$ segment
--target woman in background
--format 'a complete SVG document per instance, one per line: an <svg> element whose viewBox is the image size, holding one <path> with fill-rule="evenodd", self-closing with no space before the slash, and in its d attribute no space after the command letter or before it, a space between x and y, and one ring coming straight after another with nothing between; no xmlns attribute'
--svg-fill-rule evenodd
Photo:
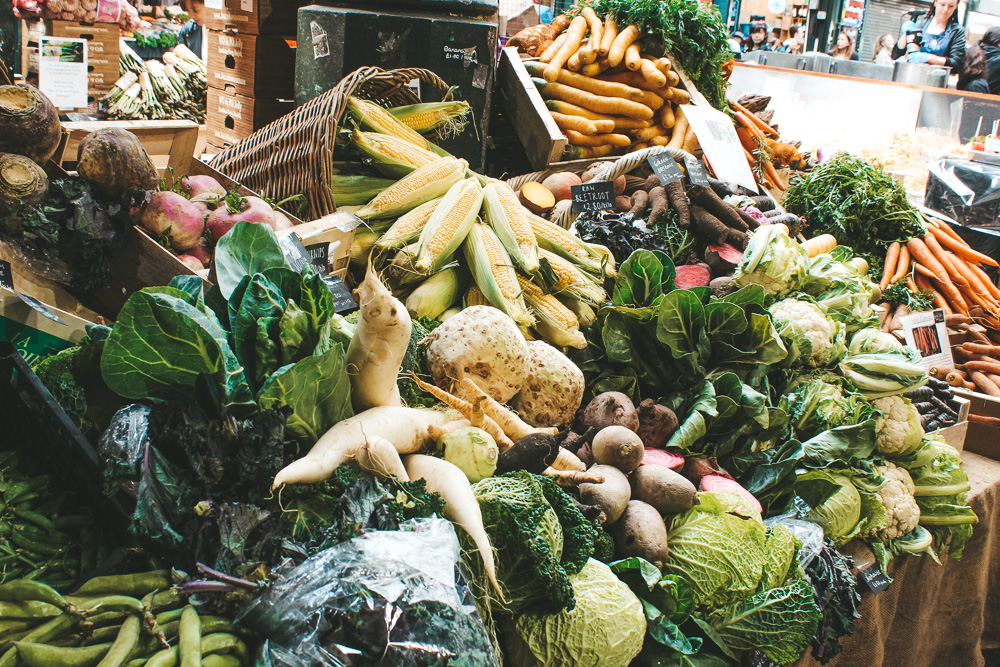
<svg viewBox="0 0 1000 667"><path fill-rule="evenodd" d="M952 67L953 72L959 71L964 59L967 43L967 34L965 28L958 24L957 10L958 0L935 0L926 15L917 22L917 27L921 32L921 45L906 44L905 40L899 41L893 51L893 58L897 59L905 55L908 62Z"/></svg>
<svg viewBox="0 0 1000 667"><path fill-rule="evenodd" d="M834 48L827 54L836 59L844 59L858 61L859 57L855 50L854 41L853 37L845 31L841 31L838 35Z"/></svg>
<svg viewBox="0 0 1000 667"><path fill-rule="evenodd" d="M178 35L179 41L189 48L192 52L200 58L205 59L203 47L204 0L180 0L180 5L183 12L189 16L190 20L183 25Z"/></svg>
<svg viewBox="0 0 1000 667"><path fill-rule="evenodd" d="M896 44L895 37L890 34L886 34L879 37L875 47L875 52L873 60L875 64L882 65L893 65L892 51Z"/></svg>
<svg viewBox="0 0 1000 667"><path fill-rule="evenodd" d="M772 51L771 47L768 45L767 40L768 31L766 23L762 21L754 21L750 23L749 36L744 43L744 52L749 52L757 50L764 51Z"/></svg>
<svg viewBox="0 0 1000 667"><path fill-rule="evenodd" d="M980 41L967 48L957 86L959 90L987 94L1000 95L1000 26L994 26L987 30Z"/></svg>

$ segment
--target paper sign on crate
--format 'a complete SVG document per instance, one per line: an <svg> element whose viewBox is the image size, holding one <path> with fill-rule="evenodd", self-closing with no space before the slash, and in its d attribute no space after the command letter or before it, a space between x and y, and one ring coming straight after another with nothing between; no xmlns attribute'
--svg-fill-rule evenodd
<svg viewBox="0 0 1000 667"><path fill-rule="evenodd" d="M725 114L709 107L689 105L683 105L683 112L699 142L705 157L718 179L725 182L733 182L757 192L757 185L746 159L744 151L734 128L732 120Z"/></svg>
<svg viewBox="0 0 1000 667"><path fill-rule="evenodd" d="M920 354L921 364L927 368L952 368L954 364L945 319L945 312L941 309L916 313L901 317L900 322L903 329L906 345Z"/></svg>
<svg viewBox="0 0 1000 667"><path fill-rule="evenodd" d="M88 75L87 40L62 37L40 37L39 71L39 88L52 102L57 109L71 109L87 107Z"/></svg>

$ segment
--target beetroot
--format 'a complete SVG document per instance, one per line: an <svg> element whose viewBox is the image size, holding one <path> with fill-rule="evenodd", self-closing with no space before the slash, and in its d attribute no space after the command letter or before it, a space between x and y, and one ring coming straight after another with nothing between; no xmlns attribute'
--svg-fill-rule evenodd
<svg viewBox="0 0 1000 667"><path fill-rule="evenodd" d="M647 398L642 401L638 407L639 425L637 432L645 447L663 447L678 428L679 423L675 413L669 408L652 399Z"/></svg>
<svg viewBox="0 0 1000 667"><path fill-rule="evenodd" d="M718 277L732 275L743 258L743 253L733 246L727 243L717 245L708 245L704 257L706 263L711 269L713 276Z"/></svg>
<svg viewBox="0 0 1000 667"><path fill-rule="evenodd" d="M762 507L760 503L753 495L737 482L729 478L717 475L707 475L702 478L699 486L699 490L707 492L723 492L735 494L744 498L755 508L758 513L762 512Z"/></svg>
<svg viewBox="0 0 1000 667"><path fill-rule="evenodd" d="M225 189L217 180L210 176L206 175L189 175L181 178L181 191L186 194L192 199L200 195L205 194L213 195L218 198L225 197L226 193Z"/></svg>
<svg viewBox="0 0 1000 667"><path fill-rule="evenodd" d="M666 467L676 471L682 469L685 463L685 459L673 453L659 449L645 448L642 465L657 465Z"/></svg>
<svg viewBox="0 0 1000 667"><path fill-rule="evenodd" d="M165 235L175 252L184 252L196 246L204 233L207 209L203 205L191 202L181 195L170 191L159 191L152 194L150 199L143 208L140 218L141 225L159 239Z"/></svg>
<svg viewBox="0 0 1000 667"><path fill-rule="evenodd" d="M195 256L188 254L178 255L178 259L184 264L196 272L206 268L204 264Z"/></svg>
<svg viewBox="0 0 1000 667"><path fill-rule="evenodd" d="M681 265L676 267L676 274L674 280L676 287L680 289L688 289L696 287L703 287L708 286L711 279L711 272L707 266L703 264L693 264L691 265Z"/></svg>

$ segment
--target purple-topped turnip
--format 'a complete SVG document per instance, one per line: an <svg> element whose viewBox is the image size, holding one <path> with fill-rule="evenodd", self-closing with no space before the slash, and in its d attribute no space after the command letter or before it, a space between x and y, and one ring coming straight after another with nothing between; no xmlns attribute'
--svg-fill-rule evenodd
<svg viewBox="0 0 1000 667"><path fill-rule="evenodd" d="M230 193L218 207L210 213L207 219L207 226L211 234L211 238L215 243L223 236L239 221L245 221L253 223L265 223L276 229L274 210L263 200L257 197L240 197L234 193Z"/></svg>
<svg viewBox="0 0 1000 667"><path fill-rule="evenodd" d="M181 178L181 191L187 195L191 200L203 194L210 194L217 198L221 198L226 196L226 190L217 180L210 176L206 175L189 175Z"/></svg>
<svg viewBox="0 0 1000 667"><path fill-rule="evenodd" d="M204 264L196 257L190 254L184 254L182 255L178 255L179 260L194 271L199 271L206 268Z"/></svg>
<svg viewBox="0 0 1000 667"><path fill-rule="evenodd" d="M166 237L174 251L181 253L197 246L204 232L207 210L204 205L190 201L178 193L167 191L153 192L150 199L143 208L140 218L140 224L157 238Z"/></svg>

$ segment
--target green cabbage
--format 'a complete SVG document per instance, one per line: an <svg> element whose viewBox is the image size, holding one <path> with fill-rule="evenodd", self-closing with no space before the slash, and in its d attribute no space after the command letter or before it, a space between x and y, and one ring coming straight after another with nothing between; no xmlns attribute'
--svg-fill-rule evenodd
<svg viewBox="0 0 1000 667"><path fill-rule="evenodd" d="M800 440L804 441L813 436L836 427L859 424L873 417L875 412L871 404L858 393L844 387L843 378L831 372L818 371L813 373L800 376L789 386L787 392L779 400L778 407L785 411Z"/></svg>
<svg viewBox="0 0 1000 667"><path fill-rule="evenodd" d="M825 536L833 541L835 546L840 546L850 539L853 535L861 517L861 496L851 480L843 476L831 476L832 480L840 485L840 489L833 494L824 502L811 509L805 518L823 528Z"/></svg>
<svg viewBox="0 0 1000 667"><path fill-rule="evenodd" d="M640 600L625 583L619 580L607 565L591 559L582 570L571 578L576 604L573 609L555 614L523 613L505 625L505 635L510 663L522 667L627 667L640 652L646 632L646 620Z"/></svg>
<svg viewBox="0 0 1000 667"><path fill-rule="evenodd" d="M752 284L760 284L769 293L773 295L783 294L796 288L800 277L808 271L808 255L801 245L791 238L777 225L765 225L754 232L747 246L742 259L735 272L736 283L741 287Z"/></svg>
<svg viewBox="0 0 1000 667"><path fill-rule="evenodd" d="M960 559L965 546L972 534L972 525L978 522L978 517L968 504L967 495L971 487L967 474L961 467L961 454L951 446L939 441L931 441L936 455L928 465L910 470L915 487L914 495L920 510L920 525L924 527L933 535L935 546L955 559Z"/></svg>

